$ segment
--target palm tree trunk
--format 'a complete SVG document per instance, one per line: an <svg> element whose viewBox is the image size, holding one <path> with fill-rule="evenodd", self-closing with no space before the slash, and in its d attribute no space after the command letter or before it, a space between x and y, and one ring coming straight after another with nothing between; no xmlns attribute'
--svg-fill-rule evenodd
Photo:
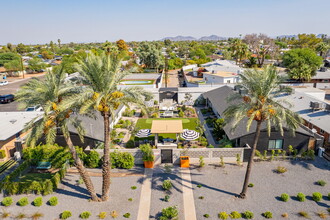
<svg viewBox="0 0 330 220"><path fill-rule="evenodd" d="M111 163L110 158L110 132L109 128L110 122L110 116L108 112L104 112L103 119L104 117L104 153L102 167L102 174L103 178L102 189L102 195L101 199L104 201L107 201L109 196L110 186L110 167Z"/></svg>
<svg viewBox="0 0 330 220"><path fill-rule="evenodd" d="M68 137L65 137L66 142L69 148L75 163L75 166L77 169L85 184L87 189L90 194L92 202L93 201L97 201L97 202L101 201L99 197L98 197L96 193L92 182L90 177L78 155L74 146L71 140L70 135L66 136Z"/></svg>
<svg viewBox="0 0 330 220"><path fill-rule="evenodd" d="M260 134L261 128L261 121L258 121L253 145L251 154L249 159L245 176L244 184L243 187L242 192L241 192L239 197L243 199L246 197L247 187L248 189L249 180L251 172L254 159L256 149L258 141L259 141Z"/></svg>

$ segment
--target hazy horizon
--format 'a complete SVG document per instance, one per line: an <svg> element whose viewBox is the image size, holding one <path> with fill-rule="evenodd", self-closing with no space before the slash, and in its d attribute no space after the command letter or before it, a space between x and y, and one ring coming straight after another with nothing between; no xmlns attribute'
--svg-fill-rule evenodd
<svg viewBox="0 0 330 220"><path fill-rule="evenodd" d="M85 0L59 1L46 2L39 0L25 1L21 0L5 1L1 4L3 9L0 15L2 22L0 41L0 46L8 43L41 44L55 42L60 38L62 43L67 43L71 42L82 43L113 41L120 39L127 41L159 40L165 37L188 36L199 38L203 36L216 35L223 37L236 37L251 33L263 33L273 37L281 35L295 35L301 33L325 34L330 35L330 29L326 27L327 16L330 0L316 0L312 1L306 0L252 0L248 1L240 0L207 0L201 1L193 0L189 1L185 0L177 1L171 0L165 1L143 0L137 1L129 0L124 2L117 0L109 1L101 0L89 1Z"/></svg>

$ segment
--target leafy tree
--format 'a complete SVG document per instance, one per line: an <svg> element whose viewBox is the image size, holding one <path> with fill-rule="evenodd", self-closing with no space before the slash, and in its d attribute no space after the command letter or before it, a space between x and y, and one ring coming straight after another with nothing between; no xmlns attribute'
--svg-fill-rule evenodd
<svg viewBox="0 0 330 220"><path fill-rule="evenodd" d="M104 123L104 153L102 165L103 184L102 185L102 200L104 201L108 200L110 188L110 167L111 163L110 158L110 117L114 116L116 110L121 104L128 105L135 103L142 106L145 98L150 99L152 95L141 87L118 88L119 82L125 77L127 73L121 70L120 59L116 56L103 53L98 56L91 53L83 60L79 60L77 65L74 65L81 76L79 82L85 87L79 87L79 91L71 97L64 106L70 107L73 106L80 106L80 114L89 113L94 114L97 112L102 115Z"/></svg>
<svg viewBox="0 0 330 220"><path fill-rule="evenodd" d="M61 40L60 39L56 40L58 41L59 48L61 48Z"/></svg>
<svg viewBox="0 0 330 220"><path fill-rule="evenodd" d="M329 52L330 46L330 45L324 42L320 42L322 43L317 44L316 49L317 53L318 51L320 55L322 58L325 58L327 54L328 50Z"/></svg>
<svg viewBox="0 0 330 220"><path fill-rule="evenodd" d="M248 91L248 94L243 96L235 92L232 96L228 97L229 107L224 112L224 116L227 124L231 125L234 131L238 124L240 124L244 120L247 130L250 130L252 124L256 125L256 131L251 153L248 163L243 188L240 197L245 199L254 158L260 135L262 124L265 124L269 135L271 131L272 127L276 127L283 136L284 130L283 125L286 125L286 128L291 130L293 134L302 122L302 120L297 113L293 112L289 109L291 105L286 101L282 99L274 99L286 93L290 89L281 87L282 80L279 76L278 73L274 67L266 67L262 70L247 70L240 74L241 82L238 84ZM282 104L286 104L288 108L284 108Z"/></svg>
<svg viewBox="0 0 330 220"><path fill-rule="evenodd" d="M13 60L11 61L10 61L4 64L4 67L7 69L5 70L12 71L21 71L22 69L21 61L19 60Z"/></svg>
<svg viewBox="0 0 330 220"><path fill-rule="evenodd" d="M63 109L59 107L64 97L65 98L75 90L75 85L71 84L65 82L65 77L66 75L63 69L57 69L54 71L46 74L44 81L37 78L31 79L28 83L22 86L16 95L16 99L20 104L20 108L24 109L24 108L37 105L42 106L44 111L43 116L32 119L25 127L25 131L30 131L26 140L28 146L35 146L42 136L45 136L46 142L50 144L54 143L57 133L57 129L60 128L74 160L76 167L85 183L86 187L90 194L93 201L100 201L94 189L94 187L89 175L80 159L74 146L71 140L68 128L69 123L75 127L82 141L83 141L83 135L84 131L79 120L71 116L72 110L70 109Z"/></svg>
<svg viewBox="0 0 330 220"><path fill-rule="evenodd" d="M142 63L148 68L152 68L157 69L157 73L160 67L164 65L164 60L160 50L156 48L157 47L153 44L147 42L143 42L139 45L137 53Z"/></svg>
<svg viewBox="0 0 330 220"><path fill-rule="evenodd" d="M53 59L54 55L53 56L52 52L44 50L44 51L41 52L42 57L45 59Z"/></svg>
<svg viewBox="0 0 330 220"><path fill-rule="evenodd" d="M173 42L169 39L165 39L164 42L165 46L167 47L171 45L172 43Z"/></svg>
<svg viewBox="0 0 330 220"><path fill-rule="evenodd" d="M8 53L0 53L0 66L3 66L5 63L10 62L14 60L19 60L20 58L21 57L17 54L10 52L6 52Z"/></svg>
<svg viewBox="0 0 330 220"><path fill-rule="evenodd" d="M17 53L22 54L28 52L28 50L29 48L23 44L21 43L19 43L16 47L16 49Z"/></svg>
<svg viewBox="0 0 330 220"><path fill-rule="evenodd" d="M124 40L120 39L121 40L116 41L116 45L117 45L119 51L127 51L128 49L128 47Z"/></svg>
<svg viewBox="0 0 330 220"><path fill-rule="evenodd" d="M322 39L317 37L315 34L298 34L298 38L296 39L291 40L290 43L294 48L309 48L315 50L318 44L322 42Z"/></svg>
<svg viewBox="0 0 330 220"><path fill-rule="evenodd" d="M12 44L11 43L7 43L7 47L10 52L14 52L14 48Z"/></svg>
<svg viewBox="0 0 330 220"><path fill-rule="evenodd" d="M184 63L183 62L181 59L182 58L175 57L177 58L169 59L168 62L168 69L178 69L182 67Z"/></svg>
<svg viewBox="0 0 330 220"><path fill-rule="evenodd" d="M108 41L106 41L106 42L102 44L103 51L104 49L108 55L111 54L118 54L118 47L110 42Z"/></svg>
<svg viewBox="0 0 330 220"><path fill-rule="evenodd" d="M315 53L312 49L306 48L300 48L296 49L293 49L285 53L283 57L283 63L286 68L290 78L300 80L310 80L312 76L316 75L316 70L321 66L323 62L322 58Z"/></svg>
<svg viewBox="0 0 330 220"><path fill-rule="evenodd" d="M33 71L41 70L42 69L46 68L47 65L39 58L33 58L29 60L28 63L28 68Z"/></svg>
<svg viewBox="0 0 330 220"><path fill-rule="evenodd" d="M213 132L217 138L222 138L225 133L223 129L223 128L225 125L225 120L223 118L219 118L217 119L213 122L214 128Z"/></svg>

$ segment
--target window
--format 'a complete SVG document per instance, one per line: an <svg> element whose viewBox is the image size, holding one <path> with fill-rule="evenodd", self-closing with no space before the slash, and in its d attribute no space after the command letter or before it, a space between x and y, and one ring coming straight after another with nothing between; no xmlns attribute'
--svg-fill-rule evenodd
<svg viewBox="0 0 330 220"><path fill-rule="evenodd" d="M324 134L324 130L320 129L320 134Z"/></svg>
<svg viewBox="0 0 330 220"><path fill-rule="evenodd" d="M282 149L283 147L283 139L279 139L275 140L269 140L268 149Z"/></svg>
<svg viewBox="0 0 330 220"><path fill-rule="evenodd" d="M231 80L227 80L227 83L231 83Z"/></svg>

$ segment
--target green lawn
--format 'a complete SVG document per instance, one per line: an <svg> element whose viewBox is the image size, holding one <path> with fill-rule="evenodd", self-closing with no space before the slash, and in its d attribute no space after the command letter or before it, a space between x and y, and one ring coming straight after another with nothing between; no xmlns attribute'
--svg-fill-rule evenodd
<svg viewBox="0 0 330 220"><path fill-rule="evenodd" d="M27 173L23 175L24 176L19 177L18 181L21 182L31 183L33 181L42 182L47 179L51 179L55 174L49 173Z"/></svg>
<svg viewBox="0 0 330 220"><path fill-rule="evenodd" d="M146 119L138 119L136 126L139 129L151 129L152 121L155 120L182 120L183 125L183 129L196 130L196 121L200 119L197 118L150 118ZM159 137L160 139L165 138L170 138L174 139L176 138L176 134L159 134ZM135 142L136 141L146 139L150 139L150 140L154 139L154 135L153 134L146 138L140 138L134 137Z"/></svg>

